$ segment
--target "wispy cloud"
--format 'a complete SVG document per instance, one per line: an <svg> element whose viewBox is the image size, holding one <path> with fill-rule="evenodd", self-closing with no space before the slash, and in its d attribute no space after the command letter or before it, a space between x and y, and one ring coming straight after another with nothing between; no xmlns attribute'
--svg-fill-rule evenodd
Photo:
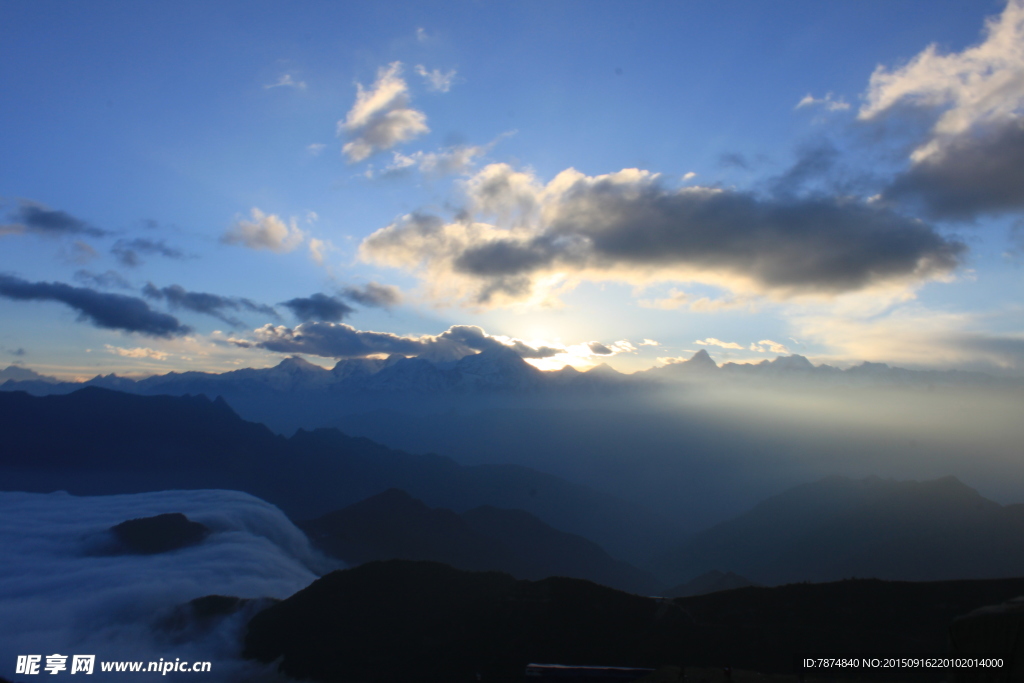
<svg viewBox="0 0 1024 683"><path fill-rule="evenodd" d="M101 237L107 235L108 231L97 228L84 221L64 211L50 209L44 205L35 202L21 201L18 208L8 214L8 218L12 223L0 225L0 236L7 234L31 233L38 235L55 237L68 236L82 236Z"/></svg>
<svg viewBox="0 0 1024 683"><path fill-rule="evenodd" d="M307 85L305 81L295 81L291 74L286 73L279 78L277 82L271 84L267 84L263 86L265 89L269 89L282 87L291 88L302 90L306 89Z"/></svg>
<svg viewBox="0 0 1024 683"><path fill-rule="evenodd" d="M424 78L430 90L437 92L449 92L456 76L456 70L453 69L447 72L443 72L439 69L428 70L422 65L416 65L415 70L417 74Z"/></svg>
<svg viewBox="0 0 1024 683"><path fill-rule="evenodd" d="M833 95L830 91L822 98L815 98L809 93L802 98L794 108L799 109L809 107L821 107L829 111L841 111L850 109L850 104L842 98L833 99Z"/></svg>
<svg viewBox="0 0 1024 683"><path fill-rule="evenodd" d="M410 107L407 83L401 76L402 62L394 62L387 67L382 67L378 72L377 80L370 89L365 89L362 84L358 84L356 101L344 120L338 122L338 136L347 135L351 140L343 146L342 152L352 163L362 161L376 152L389 149L402 142L410 140L429 131L424 113Z"/></svg>

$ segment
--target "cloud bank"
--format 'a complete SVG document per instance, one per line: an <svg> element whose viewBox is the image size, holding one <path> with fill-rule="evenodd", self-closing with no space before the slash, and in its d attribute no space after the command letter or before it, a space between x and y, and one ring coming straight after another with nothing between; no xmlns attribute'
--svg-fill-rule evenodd
<svg viewBox="0 0 1024 683"><path fill-rule="evenodd" d="M353 308L337 298L320 293L316 293L308 297L294 298L281 304L289 309L297 319L308 322L313 321L339 322L345 317L354 312Z"/></svg>
<svg viewBox="0 0 1024 683"><path fill-rule="evenodd" d="M883 196L894 200L915 199L921 201L930 215L940 218L969 219L981 213L1024 209L1024 33L1024 0L1010 0L1001 15L987 20L984 41L959 53L941 54L936 44L928 47L902 67L891 70L879 65L871 77L865 103L857 115L865 122L898 115L907 107L933 115L936 119L925 138L912 150L909 169L897 178Z"/></svg>
<svg viewBox="0 0 1024 683"><path fill-rule="evenodd" d="M745 192L702 187L668 188L651 172L634 169L598 176L588 176L569 168L544 186L530 172L518 171L505 164L491 164L464 183L468 207L459 218L450 223L430 214L410 214L368 236L359 251L365 261L418 273L433 296L481 306L540 303L583 280L628 282L638 286L659 282L702 282L738 292L783 298L801 295L834 295L886 284L915 282L945 275L958 265L966 248L923 223L886 208L845 198L811 197L763 197Z"/></svg>
<svg viewBox="0 0 1024 683"><path fill-rule="evenodd" d="M135 332L156 337L172 337L186 334L192 330L170 315L152 310L144 300L124 295L98 292L88 288L72 286L56 282L30 282L10 275L0 274L0 296L13 300L28 301L54 301L62 303L77 311L80 319L90 321L97 327Z"/></svg>
<svg viewBox="0 0 1024 683"><path fill-rule="evenodd" d="M260 671L237 657L249 612L236 613L207 633L200 629L177 631L167 625L177 606L199 597L214 594L247 598L285 598L311 583L318 573L332 568L310 548L307 538L275 507L248 494L231 491L167 491L130 495L78 497L62 492L46 494L0 492L0 541L6 552L0 572L0 610L6 617L0 625L0 661L13 668L17 654L95 654L98 660L157 660L162 657L214 662L212 670L217 680L248 680ZM98 551L110 540L105 530L125 520L176 511L209 527L214 532L201 544L158 555L108 555ZM115 680L125 674L101 674L98 664L90 679Z"/></svg>

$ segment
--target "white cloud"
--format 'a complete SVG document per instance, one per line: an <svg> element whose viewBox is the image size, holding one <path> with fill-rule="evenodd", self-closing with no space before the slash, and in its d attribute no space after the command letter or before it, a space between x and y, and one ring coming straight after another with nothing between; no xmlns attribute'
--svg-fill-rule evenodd
<svg viewBox="0 0 1024 683"><path fill-rule="evenodd" d="M657 346L661 345L657 341L645 338L641 343L640 346Z"/></svg>
<svg viewBox="0 0 1024 683"><path fill-rule="evenodd" d="M824 98L815 98L809 93L797 103L795 109L799 109L811 106L820 106L824 108L828 111L841 111L850 109L850 104L842 98L833 99L833 94L829 91Z"/></svg>
<svg viewBox="0 0 1024 683"><path fill-rule="evenodd" d="M310 254L310 258L319 266L323 266L324 262L324 253L326 246L325 242L315 238L311 238L308 246Z"/></svg>
<svg viewBox="0 0 1024 683"><path fill-rule="evenodd" d="M985 124L1000 124L1019 119L1024 105L1024 0L1010 0L1001 16L986 21L985 42L958 53L940 54L937 45L930 45L904 66L890 70L880 64L871 76L865 104L860 108L859 119L869 120L889 111L900 103L944 110L932 128L930 138L914 150L911 157L914 162L921 162L942 153L952 141Z"/></svg>
<svg viewBox="0 0 1024 683"><path fill-rule="evenodd" d="M394 62L387 67L379 69L377 80L369 91L358 83L356 101L344 120L337 123L338 135L350 135L350 141L344 145L342 151L352 163L364 160L376 152L389 149L402 142L410 140L429 131L424 113L410 107L407 84L401 76L402 62Z"/></svg>
<svg viewBox="0 0 1024 683"><path fill-rule="evenodd" d="M456 70L451 70L446 73L438 69L434 69L429 71L422 65L416 65L415 70L417 74L424 78L428 85L429 89L438 92L448 92L453 84L456 74Z"/></svg>
<svg viewBox="0 0 1024 683"><path fill-rule="evenodd" d="M126 348L105 344L105 348L111 353L122 357L133 358L147 358L160 361L166 360L171 355L166 352L156 350L146 347Z"/></svg>
<svg viewBox="0 0 1024 683"><path fill-rule="evenodd" d="M764 339L756 343L752 343L749 348L752 351L763 353L772 352L770 353L785 354L790 354L789 350L785 345L768 339Z"/></svg>
<svg viewBox="0 0 1024 683"><path fill-rule="evenodd" d="M324 143L314 143L307 145L306 150L313 156L317 156L322 153L326 146Z"/></svg>
<svg viewBox="0 0 1024 683"><path fill-rule="evenodd" d="M221 241L228 244L238 244L255 249L265 249L279 253L290 252L300 245L306 236L297 226L294 218L287 224L275 214L267 215L257 208L253 208L251 212L252 220L239 219L222 237Z"/></svg>
<svg viewBox="0 0 1024 683"><path fill-rule="evenodd" d="M697 176L697 172L688 172L682 176L682 180L684 181L688 181L692 179Z"/></svg>
<svg viewBox="0 0 1024 683"><path fill-rule="evenodd" d="M290 74L283 74L276 83L264 85L264 89L269 89L281 87L288 87L302 90L306 89L307 85L304 81L295 81Z"/></svg>
<svg viewBox="0 0 1024 683"><path fill-rule="evenodd" d="M486 153L488 146L456 146L436 152L429 152L418 151L408 155L404 155L398 152L393 152L393 162L384 169L384 174L393 174L415 167L426 175L436 177L469 173L473 168L475 159Z"/></svg>
<svg viewBox="0 0 1024 683"><path fill-rule="evenodd" d="M726 349L732 349L743 350L742 346L734 342L725 342L712 337L709 337L703 340L697 340L695 343L702 346L717 346Z"/></svg>

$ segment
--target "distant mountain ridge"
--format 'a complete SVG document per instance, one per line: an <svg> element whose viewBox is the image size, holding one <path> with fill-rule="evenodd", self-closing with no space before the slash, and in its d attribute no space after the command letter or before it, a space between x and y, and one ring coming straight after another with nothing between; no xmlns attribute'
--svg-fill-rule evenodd
<svg viewBox="0 0 1024 683"><path fill-rule="evenodd" d="M528 512L483 505L458 514L450 510L430 507L401 490L391 489L346 508L309 521L298 524L321 548L352 566L371 561L397 559L438 561L460 569L479 571L503 571L517 578L536 580L552 576L584 578L606 586L641 594L655 594L662 587L654 577L634 567L610 557L596 544L582 537L556 530Z"/></svg>
<svg viewBox="0 0 1024 683"><path fill-rule="evenodd" d="M83 496L174 489L233 489L248 492L280 507L291 519L310 519L344 507L391 488L399 488L432 506L461 511L488 504L530 512L557 529L590 538L618 557L635 560L682 536L673 523L636 505L527 467L515 465L462 466L450 458L432 454L412 455L330 429L300 431L288 439L272 433L266 426L242 420L222 398L212 401L203 396L139 396L89 386L71 394L37 397L21 392L0 392L0 431L4 436L4 448L0 450L0 489L44 492L63 490Z"/></svg>
<svg viewBox="0 0 1024 683"><path fill-rule="evenodd" d="M298 357L285 358L276 366L261 369L247 368L220 373L175 372L134 380L114 375L97 376L83 383L61 382L14 365L0 372L1 390L25 390L34 394L66 393L89 385L148 395L198 393L213 395L243 391L310 392L340 396L348 394L386 394L412 392L422 394L461 394L487 392L527 394L550 391L572 391L645 386L697 377L739 378L780 377L829 379L835 381L898 383L998 383L1007 381L983 373L960 371L917 371L868 362L844 370L824 364L815 366L806 357L795 354L753 364L728 362L719 366L703 348L688 360L670 363L626 376L603 364L582 373L568 366L558 371L543 372L526 362L511 348L496 348L463 357L457 361L440 363L417 357L357 358L340 360L329 370Z"/></svg>
<svg viewBox="0 0 1024 683"><path fill-rule="evenodd" d="M1024 576L1024 505L1001 505L985 498L952 476L925 482L884 480L877 477L857 479L835 476L795 487L762 502L744 514L703 531L646 567L667 582L683 582L711 570L734 572L755 582L772 585L801 581L831 581L853 577L870 577L891 580L916 580L981 579Z"/></svg>
<svg viewBox="0 0 1024 683"><path fill-rule="evenodd" d="M93 378L85 382L59 382L13 365L5 371L10 379L0 384L0 391L24 391L37 396L65 394L90 385L140 395L193 395L222 396L246 419L262 422L281 434L290 434L299 428L310 429L336 425L339 416L386 410L417 414L490 408L601 405L617 405L625 398L640 398L657 404L662 391L673 391L677 386L697 383L782 386L809 384L813 386L860 385L908 386L965 385L1024 387L1021 381L962 371L912 371L868 362L843 371L827 365L814 366L802 355L783 356L756 364L725 363L719 367L704 349L690 359L627 375L602 364L583 373L567 366L561 370L544 372L526 362L511 348L494 348L453 361L437 362L418 357L359 358L339 360L330 370L297 357L286 358L271 368L247 368L220 373L172 372L136 380L112 374Z"/></svg>

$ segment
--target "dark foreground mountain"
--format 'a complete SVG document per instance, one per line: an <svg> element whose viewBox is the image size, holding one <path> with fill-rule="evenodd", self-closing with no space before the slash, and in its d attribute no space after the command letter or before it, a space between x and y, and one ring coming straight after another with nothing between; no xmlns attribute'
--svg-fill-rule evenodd
<svg viewBox="0 0 1024 683"><path fill-rule="evenodd" d="M212 401L204 397L140 396L90 387L71 394L35 397L19 392L0 392L0 428L5 444L0 453L0 489L45 492L63 490L79 495L100 495L174 489L232 489L244 491L277 505L293 519L310 519L352 504L390 488L401 488L430 505L462 512L486 504L528 511L556 528L595 540L614 554L632 560L662 549L676 534L675 527L642 508L527 467L512 465L464 466L439 455L412 455L331 430L299 431L289 439L273 434L266 426L241 420L222 398Z"/></svg>
<svg viewBox="0 0 1024 683"><path fill-rule="evenodd" d="M460 569L481 571L490 570L503 571L517 578L536 580L551 576L581 578L629 592L655 595L661 586L654 577L626 563L613 559L596 544L580 536L558 531L526 511L481 506L459 514L443 508L433 509L401 490L392 489L340 510L299 525L321 548L352 566L371 561L395 559L438 561Z"/></svg>
<svg viewBox="0 0 1024 683"><path fill-rule="evenodd" d="M770 585L799 581L828 581L851 577L873 577L895 580L933 580L1024 576L1024 505L1001 505L985 498L952 476L925 482L884 480L874 476L860 480L834 476L795 488L768 499L746 513L694 536L691 540L663 556L649 568L665 581L683 582L710 570L733 571L754 581Z"/></svg>
<svg viewBox="0 0 1024 683"><path fill-rule="evenodd" d="M671 601L630 595L578 579L551 578L536 582L517 581L506 574L466 572L435 563L392 561L371 563L328 575L251 619L244 655L269 663L281 657L281 670L294 677L323 681L476 681L522 681L526 664L535 662L587 665L657 667L665 665L724 666L774 673L794 673L794 656L817 654L873 654L940 655L948 652L947 635L951 621L980 607L1001 603L1024 592L1024 579L917 583L852 580L826 584L797 584L774 588L746 588ZM947 671L919 669L894 675L888 670L871 675L860 669L852 677L877 680L944 681Z"/></svg>
<svg viewBox="0 0 1024 683"><path fill-rule="evenodd" d="M392 561L369 563L356 568L329 574L298 593L252 618L246 640L244 656L270 662L282 656L281 669L292 677L325 681L520 681L529 662L544 662L644 667L681 663L684 654L682 637L686 616L667 602L636 596L577 579L550 578L535 582L518 581L506 574L494 572L464 572L438 563Z"/></svg>

